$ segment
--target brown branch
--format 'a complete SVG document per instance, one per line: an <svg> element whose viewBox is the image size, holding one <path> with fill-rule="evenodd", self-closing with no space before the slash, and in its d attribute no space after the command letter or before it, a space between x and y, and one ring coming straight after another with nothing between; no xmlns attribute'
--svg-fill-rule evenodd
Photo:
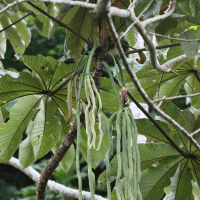
<svg viewBox="0 0 200 200"><path fill-rule="evenodd" d="M51 176L54 170L55 170L59 163L67 152L70 147L75 139L76 139L77 133L77 121L75 118L75 121L73 125L70 129L63 142L59 147L55 153L50 159L47 164L42 171L41 174L40 178L38 182L37 189L37 200L45 200L47 183ZM96 86L99 86L101 81L101 77L103 69L103 66L102 66L100 61L98 61L96 65L95 71L93 73L93 78ZM81 123L81 127L84 125L85 117L83 112L81 112L80 115Z"/></svg>
<svg viewBox="0 0 200 200"><path fill-rule="evenodd" d="M90 46L92 45L89 40L88 40L84 37L72 29L68 26L66 25L62 22L58 20L54 17L46 12L30 1L27 1L28 5L29 4L43 14L52 20L57 23L62 27L63 27L68 30L70 31L80 38L86 43L87 43L89 47Z"/></svg>
<svg viewBox="0 0 200 200"><path fill-rule="evenodd" d="M33 13L33 11L30 11L30 12L26 14L26 15L14 22L8 26L1 30L0 29L0 33L6 30L12 26L16 24L27 17Z"/></svg>
<svg viewBox="0 0 200 200"><path fill-rule="evenodd" d="M171 44L158 46L154 47L157 49L161 49L165 48L172 47L180 46L182 44L178 43L173 43L175 44ZM124 52L125 55L127 55L140 52L147 51L149 50L145 48L140 48L142 49L138 49ZM115 57L120 57L117 55L115 55Z"/></svg>

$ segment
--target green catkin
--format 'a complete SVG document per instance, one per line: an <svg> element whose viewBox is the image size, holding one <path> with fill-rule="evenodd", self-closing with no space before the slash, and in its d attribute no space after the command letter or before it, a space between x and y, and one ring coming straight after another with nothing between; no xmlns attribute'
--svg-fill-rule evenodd
<svg viewBox="0 0 200 200"><path fill-rule="evenodd" d="M137 127L134 120L133 115L131 110L129 110L129 114L131 121L132 126L134 131L133 130L135 143L136 159L136 167L137 171L136 169L137 173L137 184L138 190L137 188L138 192L138 199L142 198L141 195L139 188L140 181L141 177L141 173L140 160L140 155L137 144Z"/></svg>
<svg viewBox="0 0 200 200"><path fill-rule="evenodd" d="M116 185L116 191L118 199L119 200L121 200L120 189L121 189L120 186L121 173L122 169L121 162L121 156L120 152L121 146L121 119L122 110L121 110L119 111L118 111L116 120L116 124L117 140L117 144L116 148L117 150L117 158L118 168L117 172Z"/></svg>
<svg viewBox="0 0 200 200"><path fill-rule="evenodd" d="M126 200L125 199L123 191L123 181L122 178L119 182L119 187L118 187L120 195L120 197L122 200Z"/></svg>
<svg viewBox="0 0 200 200"><path fill-rule="evenodd" d="M91 200L94 200L95 188L95 179L94 174L92 170L92 166L91 162L92 163L91 148L90 149L88 145L87 150L87 155L88 167L88 171L89 185L91 196ZM89 142L91 142L90 140Z"/></svg>
<svg viewBox="0 0 200 200"><path fill-rule="evenodd" d="M124 113L123 118L122 134L122 142L123 150L122 154L123 158L123 164L124 180L125 178L124 185L125 199L128 199L128 168L127 153L127 145L126 130L127 132L126 127L126 117Z"/></svg>
<svg viewBox="0 0 200 200"><path fill-rule="evenodd" d="M115 112L115 114L114 112L110 118L109 123L108 132L109 136L108 134L109 141L110 153L112 154L113 149L112 134L112 125L114 121L115 121L117 116L117 112Z"/></svg>
<svg viewBox="0 0 200 200"><path fill-rule="evenodd" d="M82 180L80 170L79 154L80 148L80 133L81 129L80 120L80 101L78 101L77 109L76 109L77 125L77 138L76 153L76 170L78 179L79 191L79 200L82 200Z"/></svg>
<svg viewBox="0 0 200 200"><path fill-rule="evenodd" d="M90 150L91 146L92 147L90 143L91 139L91 135L89 131L89 122L90 124L89 117L89 109L91 105L90 98L88 92L88 87L86 83L85 85L85 92L88 104L85 109L85 120L86 128L87 140L87 144Z"/></svg>
<svg viewBox="0 0 200 200"><path fill-rule="evenodd" d="M92 145L94 150L95 149L96 133L94 128L95 124L95 111L96 105L95 98L91 83L90 79L91 77L90 75L86 75L85 82L85 84L87 84L88 91L87 91L90 98L89 99L91 100L92 108L90 111L89 118L90 116L90 125L91 133L93 138L91 143L91 147Z"/></svg>
<svg viewBox="0 0 200 200"><path fill-rule="evenodd" d="M127 109L125 109L125 113L127 125L128 141L127 145L128 151L129 168L128 173L128 189L129 199L131 200L136 200L134 199L133 199L132 190L132 188L133 184L132 186L133 170L133 165L132 154L131 141L132 137L131 130L131 124L129 116Z"/></svg>
<svg viewBox="0 0 200 200"><path fill-rule="evenodd" d="M111 191L110 182L111 184L110 177L110 169L109 156L110 152L109 154L110 149L110 147L105 156L106 160L106 172L107 186L107 192L108 200L111 200Z"/></svg>
<svg viewBox="0 0 200 200"><path fill-rule="evenodd" d="M99 142L98 144L97 151L100 149L102 141L103 135L102 129L101 126L101 117L102 103L100 95L95 85L95 83L93 79L91 77L91 84L96 95L98 100L98 109L97 113L99 126L98 125L100 136Z"/></svg>
<svg viewBox="0 0 200 200"><path fill-rule="evenodd" d="M115 94L117 98L121 108L123 108L123 104L121 100L121 98L118 91L117 90L113 77L109 66L108 65L105 61L102 61L102 63L104 66L105 68L106 66L107 71L108 71L112 86L114 90Z"/></svg>

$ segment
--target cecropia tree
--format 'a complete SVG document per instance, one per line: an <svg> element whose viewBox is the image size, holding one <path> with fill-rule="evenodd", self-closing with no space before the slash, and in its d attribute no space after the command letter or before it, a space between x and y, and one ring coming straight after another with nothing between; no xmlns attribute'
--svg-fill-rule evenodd
<svg viewBox="0 0 200 200"><path fill-rule="evenodd" d="M8 164L22 171L37 182L37 199L42 200L46 199L46 188L69 197L80 199L158 200L163 199L174 199L200 200L200 98L200 66L199 51L200 23L199 12L200 4L199 0L97 0L78 1L68 0L39 0L35 1L21 0L3 0L0 5L0 22L2 30L0 32L0 58L3 59L6 51L6 39L9 39L14 49L16 59L31 69L20 72L4 69L1 62L0 93L1 118L0 131L0 163ZM66 28L66 35L64 43L65 51L63 57L56 59L50 56L36 55L23 55L31 40L31 32L27 26L25 18L29 18L42 36L51 38L59 26ZM75 161L78 180L77 190L69 188L49 180L58 165L67 173ZM90 192L82 191L82 180L80 166L80 155L84 158L88 166L88 179ZM29 166L46 155L50 150L54 153L40 174ZM181 110L171 101L180 98L191 98L191 108ZM133 115L129 107L129 102L134 102L147 118L134 120ZM95 181L94 171L102 158L105 163L106 168ZM140 49L134 48L139 33L143 39L146 48ZM145 103L158 114L153 118L139 103ZM148 141L144 144L137 144L137 133L145 135ZM95 188L102 190L106 188L107 194L103 197L95 195ZM18 160L11 157L19 147L19 153ZM182 85L187 95L178 95ZM127 58L128 54L137 54L135 59ZM75 61L70 64L66 64L69 58ZM25 130L26 137L22 142L22 135Z"/></svg>

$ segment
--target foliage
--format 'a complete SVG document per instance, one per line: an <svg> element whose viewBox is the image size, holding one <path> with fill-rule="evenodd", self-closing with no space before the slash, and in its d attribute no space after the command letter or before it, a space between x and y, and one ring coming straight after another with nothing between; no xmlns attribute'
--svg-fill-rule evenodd
<svg viewBox="0 0 200 200"><path fill-rule="evenodd" d="M27 13L33 11L26 19L0 33L0 87L0 119L0 163L6 163L17 152L20 163L25 168L31 165L37 167L39 160L50 152L54 155L70 130L76 117L77 103L81 105L80 113L85 115L86 122L78 133L80 144L77 140L71 145L54 173L55 180L70 187L77 187L77 183L70 184L75 180L89 176L85 190L90 184L91 196L94 191L94 172L99 170L101 163L104 167L100 172L96 172L99 176L97 182L97 191L106 196L103 192L111 185L112 194L108 193L108 197L117 198L121 195L127 196L126 184L128 179L136 188L134 181L139 185L137 189L138 197L147 200L199 199L200 173L199 151L191 140L182 132L171 124L161 116L155 116L154 120L168 136L169 140L152 124L151 119L140 119L134 120L139 134L146 136L147 142L143 144L130 143L137 136L125 136L125 142L120 142L124 126L116 123L116 131L110 120L111 113L128 112L125 107L131 94L139 103L144 103L145 101L126 70L123 62L119 61L116 48L104 21L91 13L89 8L55 3L48 3L33 1L34 4L72 29L75 33L68 30L61 29L57 23L26 2L18 5L0 15L0 27L4 28L18 20ZM134 69L142 87L151 100L176 96L183 90L188 95L200 93L200 60L198 56L199 45L196 39L200 39L199 1L187 0L177 0L177 4L173 14L166 18L147 25L146 29L150 32L156 33L156 42L160 45L166 45L178 43L175 38L182 39L179 45L158 51L157 56L160 65L185 53L187 58L170 66L168 73L152 70L151 56L147 53L140 53L133 59L127 59ZM190 108L182 110L171 101L164 101L159 105L161 110L168 115L188 132L192 133L200 128L200 119L199 115L200 103L199 96L191 98ZM169 0L157 0L152 2L149 8L140 19L145 20L163 13L161 8L170 4ZM28 186L18 191L17 187L6 185L5 190L9 190L21 199L35 199L36 186ZM123 47L135 48L138 32L134 26L121 41ZM113 16L114 25L119 34L123 33L132 22ZM101 83L97 89L90 76L96 72L99 61L104 65L103 75L100 79ZM134 8L137 17L148 4L148 0L138 0ZM142 174L140 179L140 170L129 180L128 175L138 166L137 145L140 153L140 161ZM112 5L119 8L127 9L130 3L126 0L122 1L115 0ZM60 195L48 191L46 199L65 199ZM75 161L75 152L79 147L82 158L79 162ZM14 1L5 0L0 3L1 8ZM80 177L76 174L75 167L81 164ZM83 37L96 48L91 51L91 47L82 39ZM200 144L199 132L193 138ZM99 151L89 148L101 144ZM10 198L9 192L5 192L4 199ZM67 84L72 77L72 88ZM102 130L104 135L102 141L99 135ZM120 121L125 115L120 115L116 120ZM65 124L71 114L71 123ZM92 132L93 140L87 138ZM131 93L127 98L126 88ZM112 150L112 141L117 143ZM5 184L5 180L0 179L1 185ZM16 67L12 70L12 63L16 63ZM103 29L103 37L100 36L101 29ZM86 82L80 82L87 76ZM81 77L77 80L76 73ZM88 51L84 55L85 47ZM41 47L44 41L46 46ZM96 3L92 0L89 3ZM94 97L94 90L97 97ZM115 59L111 56L115 54ZM111 76L115 77L115 82ZM134 126L129 126L135 130ZM87 169L86 162L88 166L88 176ZM131 167L133 162L135 167ZM179 150L175 149L174 144Z"/></svg>

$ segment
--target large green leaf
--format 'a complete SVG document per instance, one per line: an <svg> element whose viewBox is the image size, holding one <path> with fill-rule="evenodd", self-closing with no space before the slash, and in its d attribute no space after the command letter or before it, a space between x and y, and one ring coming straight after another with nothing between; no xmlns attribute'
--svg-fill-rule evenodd
<svg viewBox="0 0 200 200"><path fill-rule="evenodd" d="M38 94L43 90L43 87L40 82L38 78L34 77L32 77L30 73L22 72L20 74L14 73L17 75L17 79L16 77L13 77L7 74L0 78L0 106L16 98L29 95Z"/></svg>
<svg viewBox="0 0 200 200"><path fill-rule="evenodd" d="M77 10L77 7L74 7L68 12L69 14L73 13L73 17L71 21L69 21L68 13L63 20L63 22L70 26L71 30L72 29L87 39L89 35L94 40L92 41L97 41L98 37L98 31L93 25L93 17L87 8L83 8L79 7ZM84 43L82 39L71 32L69 31L67 31L66 38L66 43L67 47L70 51L70 55L75 59L81 58L80 57L82 48L84 45ZM75 11L75 15L74 13Z"/></svg>
<svg viewBox="0 0 200 200"><path fill-rule="evenodd" d="M48 36L53 25L53 23L51 19L47 17L36 9L32 7L32 6L27 3L23 3L23 4L27 9L31 10L35 13L35 17L34 15L29 16L30 19L36 27L41 35L47 37L49 37ZM51 3L46 7L45 3L44 2L40 2L34 1L32 2L37 5L40 8L49 14L55 17L57 14L57 10L58 12L56 5L55 7L55 3Z"/></svg>
<svg viewBox="0 0 200 200"><path fill-rule="evenodd" d="M148 143L146 144L138 144L139 152L140 152L141 166L142 170L146 169L148 167L154 163L158 162L159 160L164 159L166 158L176 156L174 157L181 156L171 145L165 144Z"/></svg>
<svg viewBox="0 0 200 200"><path fill-rule="evenodd" d="M34 127L31 136L31 142L33 146L33 148L35 159L38 159L42 157L52 149L56 144L59 140L61 131L61 125L60 120L56 115L55 117L55 113L58 108L56 104L54 102L50 97L45 98L45 102L41 101L40 108L41 109L36 115Z"/></svg>
<svg viewBox="0 0 200 200"><path fill-rule="evenodd" d="M21 31L19 32L17 27L15 26L13 26L11 27L5 31L12 45L14 50L16 53L20 53L23 54L25 50L25 43L20 33ZM3 28L7 27L8 26L13 23L12 22L11 20L6 14L5 12L1 18L0 17L0 22Z"/></svg>
<svg viewBox="0 0 200 200"><path fill-rule="evenodd" d="M5 162L9 160L12 156L16 150L22 138L22 134L24 130L33 116L41 98L34 96L30 97L29 96L21 98L13 107L12 107L10 115L10 120L6 123L0 124L0 163Z"/></svg>
<svg viewBox="0 0 200 200"><path fill-rule="evenodd" d="M44 56L40 55L36 56L23 56L18 59L20 61L21 61L28 67L35 72L40 79L46 91L49 84L48 79L49 79L51 74L52 74L52 66L50 62Z"/></svg>
<svg viewBox="0 0 200 200"><path fill-rule="evenodd" d="M25 20L20 20L19 22L15 24L16 27L22 38L25 43L25 47L29 47L28 46L31 40L31 32L29 28L27 28L27 24L26 24ZM21 15L19 12L16 12L14 16L6 14L8 15L6 16L9 16L11 21L13 22L11 23L13 23L23 17Z"/></svg>
<svg viewBox="0 0 200 200"><path fill-rule="evenodd" d="M198 41L190 42L185 41L181 41L181 45L183 52L188 56L186 57L193 58L197 55L198 51L198 47L199 47ZM188 39L196 39L196 38L192 31L187 31L182 34L182 38L187 40Z"/></svg>
<svg viewBox="0 0 200 200"><path fill-rule="evenodd" d="M23 167L24 168L28 167L29 166L33 163L34 163L35 159L33 149L31 142L31 135L34 125L34 121L30 121L28 126L26 130L27 136L27 138L23 141L21 143L19 147L19 159L20 163Z"/></svg>
<svg viewBox="0 0 200 200"><path fill-rule="evenodd" d="M60 21L62 21L63 17L64 18L68 11L72 6L66 4L62 4L59 11L58 15L55 17ZM49 39L52 37L59 26L60 25L54 22L53 25L52 29L51 30L49 35Z"/></svg>
<svg viewBox="0 0 200 200"><path fill-rule="evenodd" d="M158 162L158 164L154 166L152 166L143 171L140 183L140 189L143 199L144 200L153 200L151 199L159 200L163 197L164 193L164 188L170 185L170 179L174 174L177 168L179 163L182 161L183 157L179 156L180 157L170 157L162 160Z"/></svg>
<svg viewBox="0 0 200 200"><path fill-rule="evenodd" d="M189 167L189 161L185 161L187 162L182 162L182 165L180 164L177 169L174 175L171 179L171 183L169 187L165 188L166 196L164 199L165 200L172 199L176 200L180 200L184 199L191 200L192 192L192 176L191 171Z"/></svg>

